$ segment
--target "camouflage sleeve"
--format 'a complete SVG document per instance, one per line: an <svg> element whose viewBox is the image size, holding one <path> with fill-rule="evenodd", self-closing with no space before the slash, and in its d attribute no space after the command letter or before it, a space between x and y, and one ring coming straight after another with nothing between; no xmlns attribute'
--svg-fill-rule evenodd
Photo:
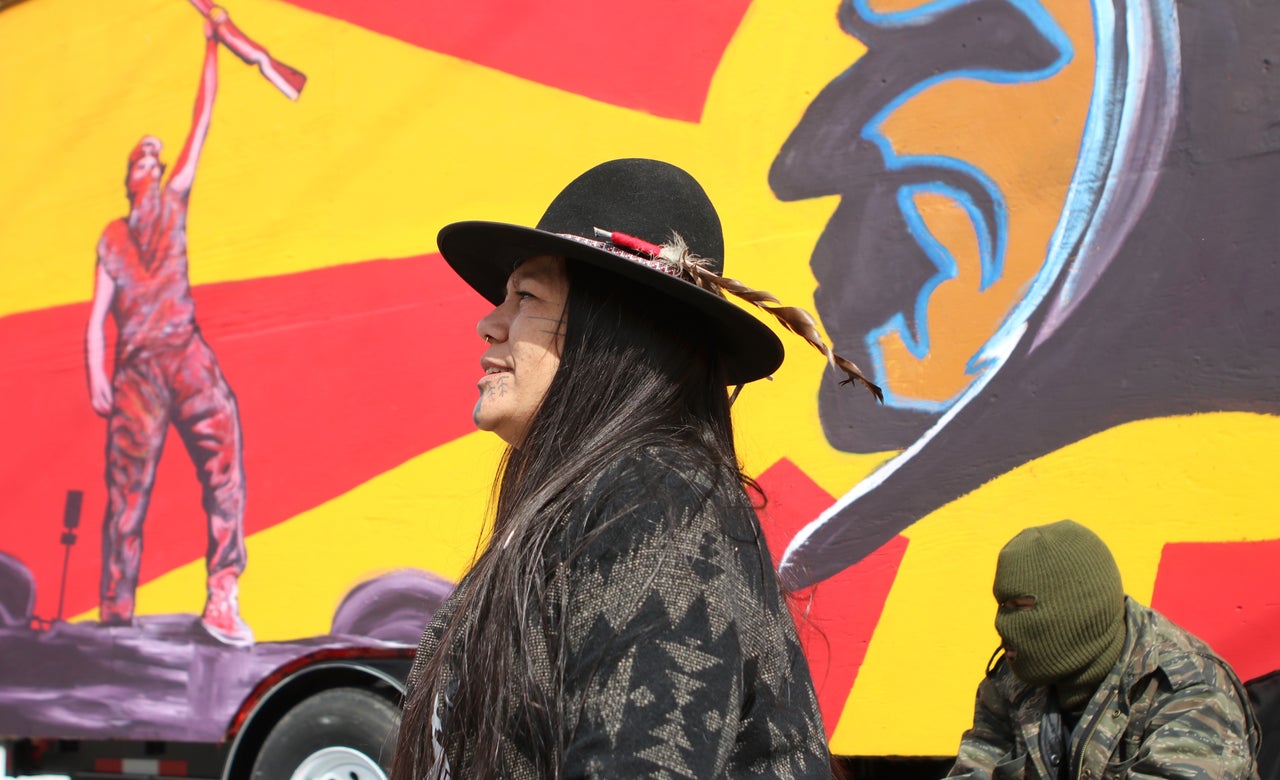
<svg viewBox="0 0 1280 780"><path fill-rule="evenodd" d="M987 676L978 687L973 726L963 734L956 761L947 776L980 779L990 778L997 764L1009 756L1014 747L1012 713L1010 703L1003 694L994 676Z"/></svg>
<svg viewBox="0 0 1280 780"><path fill-rule="evenodd" d="M1256 725L1251 710L1231 675L1216 664L1211 664L1212 678L1172 692L1149 717L1148 725L1135 761L1126 776L1131 780L1166 778L1213 778L1217 780L1256 780L1258 773L1256 765Z"/></svg>

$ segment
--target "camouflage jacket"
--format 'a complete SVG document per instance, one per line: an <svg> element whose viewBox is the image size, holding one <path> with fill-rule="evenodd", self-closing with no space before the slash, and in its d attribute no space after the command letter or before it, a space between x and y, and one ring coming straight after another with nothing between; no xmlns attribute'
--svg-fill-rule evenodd
<svg viewBox="0 0 1280 780"><path fill-rule="evenodd" d="M1049 687L1031 687L1018 680L1002 657L979 686L973 727L964 734L954 766L948 776L997 780L1031 779L1105 780L1124 778L1219 778L1223 780L1257 779L1258 726L1243 687L1231 669L1206 644L1154 611L1126 598L1127 637L1122 656L1090 700L1071 735L1067 756L1056 756L1058 740L1042 739L1053 726Z"/></svg>

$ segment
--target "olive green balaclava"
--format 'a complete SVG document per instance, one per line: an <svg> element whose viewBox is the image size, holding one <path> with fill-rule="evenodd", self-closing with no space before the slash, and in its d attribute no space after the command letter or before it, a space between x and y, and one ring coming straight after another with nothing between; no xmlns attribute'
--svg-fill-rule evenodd
<svg viewBox="0 0 1280 780"><path fill-rule="evenodd" d="M1124 593L1117 564L1103 541L1089 529L1068 519L1051 524L1029 528L1016 535L999 553L993 591L998 604L1020 597L1034 596L1034 606L1028 609L998 608L995 626L1006 648L1015 650L1008 661L1016 677L1031 685L1054 685L1060 706L1068 712L1080 711L1119 658L1125 639Z"/></svg>

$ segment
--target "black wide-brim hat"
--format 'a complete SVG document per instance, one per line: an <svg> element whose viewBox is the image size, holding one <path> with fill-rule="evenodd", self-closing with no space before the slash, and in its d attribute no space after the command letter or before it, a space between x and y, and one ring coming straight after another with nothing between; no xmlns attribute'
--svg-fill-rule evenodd
<svg viewBox="0 0 1280 780"><path fill-rule="evenodd" d="M520 261L547 254L589 264L649 288L656 295L665 296L663 312L696 311L725 367L727 384L738 385L771 375L783 361L784 347L771 329L744 309L678 275L667 263L597 237L597 230L623 234L657 245L670 244L677 235L685 241L691 253L707 260L707 269L723 276L724 245L720 219L702 187L690 174L671 164L650 159L621 159L600 164L577 177L554 199L535 228L497 222L465 221L445 225L438 234L439 251L459 276L495 306L504 300L507 279Z"/></svg>

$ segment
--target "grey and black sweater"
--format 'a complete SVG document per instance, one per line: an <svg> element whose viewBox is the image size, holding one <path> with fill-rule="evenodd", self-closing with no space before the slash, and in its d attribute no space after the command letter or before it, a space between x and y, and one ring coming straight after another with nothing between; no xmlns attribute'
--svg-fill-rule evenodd
<svg viewBox="0 0 1280 780"><path fill-rule="evenodd" d="M566 613L555 621L566 628L563 723L548 725L560 729L565 747L560 767L562 777L779 778L830 778L824 730L811 679L752 507L736 480L715 490L651 452L609 467L553 540L560 550L577 549L564 578ZM516 732L500 748L506 777L532 779L541 775L530 745ZM438 651L443 628L468 582L465 577L426 629L409 685L416 684L424 661ZM553 638L537 636L512 649L519 662L549 667L536 677L551 679L547 649ZM467 738L448 751L449 777L468 778ZM448 678L468 674L462 648L450 648ZM449 731L448 708L441 706L439 729Z"/></svg>

